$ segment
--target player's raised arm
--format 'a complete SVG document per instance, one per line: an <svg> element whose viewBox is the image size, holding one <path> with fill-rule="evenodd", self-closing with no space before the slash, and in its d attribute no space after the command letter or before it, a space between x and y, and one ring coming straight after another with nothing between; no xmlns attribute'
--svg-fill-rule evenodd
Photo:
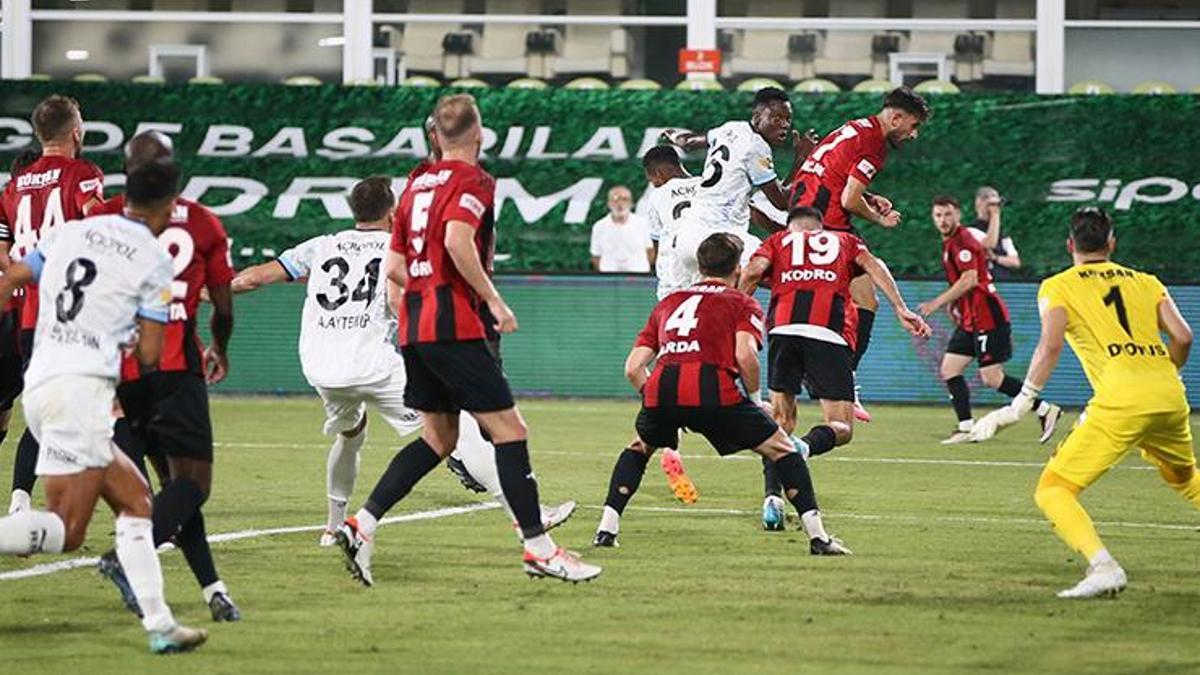
<svg viewBox="0 0 1200 675"><path fill-rule="evenodd" d="M738 289L749 295L753 295L759 283L769 270L771 264L769 259L761 256L755 255L750 261L742 270L738 283Z"/></svg>
<svg viewBox="0 0 1200 675"><path fill-rule="evenodd" d="M256 290L261 287L271 284L295 280L286 269L283 263L279 260L274 260L241 270L234 278L229 287L232 294L240 294ZM211 289L207 289L209 293L209 300L211 301Z"/></svg>
<svg viewBox="0 0 1200 675"><path fill-rule="evenodd" d="M918 315L909 309L890 271L884 262L869 252L864 250L856 257L855 262L865 271L875 284L884 294L892 305L898 319L907 332L915 336L922 337L928 337L932 331L928 324Z"/></svg>
<svg viewBox="0 0 1200 675"><path fill-rule="evenodd" d="M1167 343L1168 352L1172 361L1178 368L1182 369L1188 358L1193 340L1193 331L1179 311L1171 296L1165 292L1162 299L1158 305L1158 317L1160 329L1166 332L1170 338Z"/></svg>
<svg viewBox="0 0 1200 675"><path fill-rule="evenodd" d="M704 132L695 132L685 129L670 128L663 131L661 135L663 139L687 152L702 149L707 147L707 134Z"/></svg>
<svg viewBox="0 0 1200 675"><path fill-rule="evenodd" d="M512 333L518 328L516 317L504 301L485 271L475 244L476 228L466 221L451 220L446 224L445 247L462 277L472 289L487 305L496 321L496 329L501 333Z"/></svg>

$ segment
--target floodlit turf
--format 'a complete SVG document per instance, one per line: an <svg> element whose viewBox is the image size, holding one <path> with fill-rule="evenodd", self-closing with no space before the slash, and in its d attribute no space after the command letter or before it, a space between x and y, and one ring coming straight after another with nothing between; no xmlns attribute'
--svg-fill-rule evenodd
<svg viewBox="0 0 1200 675"><path fill-rule="evenodd" d="M589 546L614 460L630 434L633 403L578 401L525 401L522 406L533 430L533 458L545 502L576 498L583 506L555 538L606 568L591 585L529 580L521 573L518 548L503 515L494 510L389 526L379 531L374 589L351 582L335 551L316 547L317 533L269 536L216 544L217 563L246 617L241 624L213 625L179 553L163 554L169 600L181 620L211 629L211 642L196 654L159 659L148 655L140 626L122 609L113 590L89 568L0 583L0 673L275 672L351 673L612 672L1197 672L1200 658L1194 644L1200 589L1197 514L1134 458L1113 472L1084 497L1107 543L1129 572L1130 588L1116 601L1065 602L1052 595L1081 576L1082 564L1061 545L1035 509L1030 494L1048 450L1036 444L1034 424L1026 423L986 445L946 448L936 443L952 427L950 409L875 406L875 422L862 427L854 444L812 464L827 523L858 555L847 559L813 559L803 535L759 530L760 466L749 454L722 461L693 436L684 443L684 457L702 495L692 508L673 502L655 460L624 520L619 549L593 550ZM215 493L206 510L210 533L323 523L325 447L316 399L226 399L213 402L219 446ZM394 512L400 514L477 502L440 468ZM364 497L398 445L389 429L373 418L355 503ZM85 555L98 555L111 545L111 517L102 514L93 525ZM8 484L15 430L0 455L0 486ZM33 561L0 560L0 573L54 560L46 556Z"/></svg>

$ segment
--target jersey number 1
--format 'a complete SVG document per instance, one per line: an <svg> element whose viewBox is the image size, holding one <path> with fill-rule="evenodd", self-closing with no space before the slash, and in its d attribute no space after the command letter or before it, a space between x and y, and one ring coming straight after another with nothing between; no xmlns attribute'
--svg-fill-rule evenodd
<svg viewBox="0 0 1200 675"><path fill-rule="evenodd" d="M1112 286L1109 293L1103 299L1105 306L1113 305L1119 323L1126 333L1132 338L1132 334L1125 305L1123 299L1119 286Z"/></svg>

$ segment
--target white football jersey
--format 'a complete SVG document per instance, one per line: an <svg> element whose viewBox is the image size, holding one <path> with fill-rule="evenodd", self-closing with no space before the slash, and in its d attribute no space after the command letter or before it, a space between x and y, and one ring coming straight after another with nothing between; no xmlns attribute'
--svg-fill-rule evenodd
<svg viewBox="0 0 1200 675"><path fill-rule="evenodd" d="M303 309L299 348L303 373L312 386L330 388L363 385L390 376L394 369L401 367L401 359L394 345L395 320L387 315L386 282L381 268L388 252L391 235L386 231L352 229L312 238L281 254L278 260L293 279L307 278L307 295Z"/></svg>
<svg viewBox="0 0 1200 675"><path fill-rule="evenodd" d="M40 299L32 359L24 379L29 389L60 375L81 375L117 379L122 346L132 338L138 317L167 323L173 273L171 259L146 224L118 215L101 215L43 231L38 247L23 260L34 272L39 288Z"/></svg>
<svg viewBox="0 0 1200 675"><path fill-rule="evenodd" d="M751 194L756 188L776 179L771 146L745 121L731 121L709 131L707 135L708 151L698 191L694 200L692 217L712 228L724 230L748 230L750 219L749 205Z"/></svg>

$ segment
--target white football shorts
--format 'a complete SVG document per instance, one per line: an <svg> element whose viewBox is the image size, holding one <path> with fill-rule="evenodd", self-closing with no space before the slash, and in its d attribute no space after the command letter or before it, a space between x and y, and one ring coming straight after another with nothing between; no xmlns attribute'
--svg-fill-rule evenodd
<svg viewBox="0 0 1200 675"><path fill-rule="evenodd" d="M686 288L699 282L702 278L698 268L696 252L700 244L709 236L717 232L725 231L741 239L743 246L741 265L745 266L761 245L761 240L747 231L739 230L722 230L696 224L688 224L681 228L673 239L670 255L673 270L664 278L660 276L659 291L659 300L672 292Z"/></svg>
<svg viewBox="0 0 1200 675"><path fill-rule="evenodd" d="M350 430L356 427L365 413L367 404L372 404L399 435L406 436L423 426L420 413L405 406L404 397L406 378L402 363L398 363L396 368L388 375L378 381L355 386L331 388L315 387L322 400L326 415L324 434L331 435Z"/></svg>
<svg viewBox="0 0 1200 675"><path fill-rule="evenodd" d="M114 460L113 427L113 404L115 392L114 382L107 378L78 375L61 375L45 381L24 393L24 414L28 428L41 445L35 472L40 476L71 475L90 469L104 469Z"/></svg>

